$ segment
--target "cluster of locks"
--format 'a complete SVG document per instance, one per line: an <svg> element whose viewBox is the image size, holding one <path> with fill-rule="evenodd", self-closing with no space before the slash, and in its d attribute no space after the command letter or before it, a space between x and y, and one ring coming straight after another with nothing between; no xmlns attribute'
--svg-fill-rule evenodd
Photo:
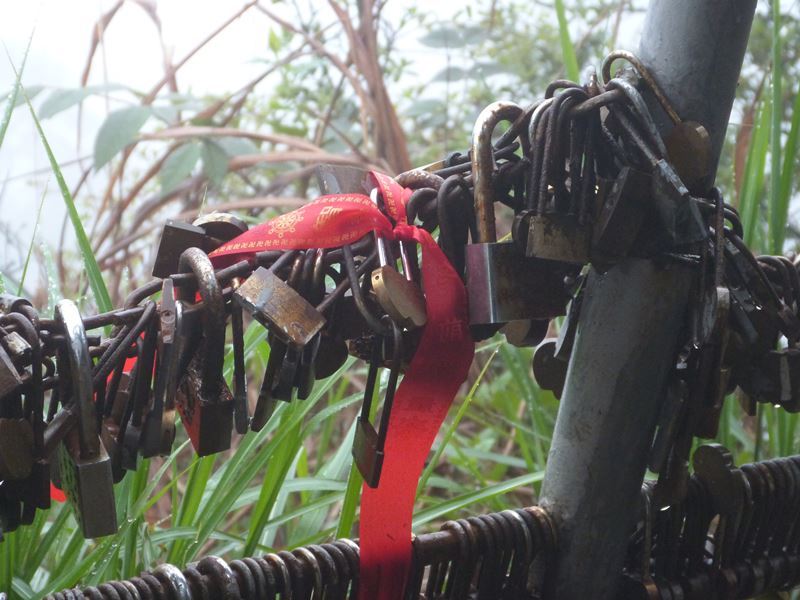
<svg viewBox="0 0 800 600"><path fill-rule="evenodd" d="M645 482L641 494L641 511L628 545L627 558L618 597L623 600L704 600L710 598L752 598L764 593L792 589L800 580L800 457L781 458L735 467L729 452L718 444L700 446L693 456L694 474L689 478L686 497L665 509L658 511L654 482ZM406 588L407 598L487 598L530 599L546 597L553 570L557 538L556 529L545 511L535 506L445 522L439 532L416 536L413 541L413 561ZM289 597L359 598L359 547L349 539L228 562L209 556L182 569L166 564L125 581L111 581L96 587L66 591L49 596L47 600L64 600L72 598L223 598L231 600Z"/></svg>
<svg viewBox="0 0 800 600"><path fill-rule="evenodd" d="M738 215L716 189L703 197L712 168L709 136L700 124L681 121L647 70L630 53L614 52L604 62L601 80L593 75L584 85L558 80L547 88L544 99L524 108L509 102L494 102L478 116L470 151L394 178L410 195L403 207L408 223L438 234L438 244L467 289L471 335L477 342L501 331L512 345L535 347L533 374L543 388L562 393L589 264L600 273L633 256L693 270L694 286L677 359L648 464L660 477L653 490L653 507L675 506L692 495L688 464L693 437L714 437L724 397L738 386L751 399L800 410L800 276L794 263L783 257L755 257L745 245ZM426 322L426 293L416 247L374 232L336 247L260 251L217 270L207 254L247 231L247 225L232 215L214 213L191 223L166 222L152 273L157 279L132 292L121 310L83 318L70 300L59 302L53 319L42 318L26 299L3 296L0 305L0 530L9 532L49 505L51 478L66 490L87 538L116 531L113 485L142 458L171 453L178 412L196 453L204 456L229 449L232 434L262 429L279 402L308 398L316 380L336 374L350 354L370 362L364 401L354 444L354 459L370 487L379 482L395 386L413 357ZM245 317L266 326L271 352L252 415L247 400L243 331ZM318 185L324 194L363 194L391 220L386 198L359 169L320 167ZM390 370L379 423L369 422L380 368ZM233 391L222 376L228 321L233 349ZM507 206L510 239L499 241L495 205ZM666 139L658 132L651 110L663 111L674 123ZM551 318L567 315L557 339L547 339ZM621 59L630 66L611 77L612 62ZM111 326L107 337L86 332ZM499 137L494 134L502 121L510 124Z"/></svg>
<svg viewBox="0 0 800 600"><path fill-rule="evenodd" d="M627 598L658 599L751 598L765 593L792 589L800 580L800 513L800 456L780 458L735 467L730 454L723 446L711 444L699 447L693 456L694 473L689 480L687 494L682 500L662 510L657 509L656 490L651 482L646 482L642 490L642 514L629 546L623 595Z"/></svg>
<svg viewBox="0 0 800 600"><path fill-rule="evenodd" d="M515 599L540 597L555 548L555 531L547 515L540 507L528 507L445 522L439 532L416 536L412 543L414 560L404 595L408 598L468 598ZM75 598L144 598L184 600L195 598L218 598L222 600L273 600L277 598L328 598L332 600L356 600L359 596L359 546L351 540L341 540L227 562L216 556L210 556L181 569L167 563L128 580L107 582L98 586L69 590L47 596L45 600L71 600Z"/></svg>

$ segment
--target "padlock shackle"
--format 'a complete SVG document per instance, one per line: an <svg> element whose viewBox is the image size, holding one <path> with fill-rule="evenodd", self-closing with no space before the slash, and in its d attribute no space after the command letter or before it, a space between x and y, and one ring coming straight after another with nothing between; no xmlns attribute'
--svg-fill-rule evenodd
<svg viewBox="0 0 800 600"><path fill-rule="evenodd" d="M527 134L533 149L531 157L531 174L530 183L526 188L526 196L525 201L527 210L539 210L538 203L538 186L533 185L541 175L541 161L543 149L543 145L542 136L546 134L548 120L543 117L549 114L549 109L555 98L547 98L538 104L532 113L528 125Z"/></svg>
<svg viewBox="0 0 800 600"><path fill-rule="evenodd" d="M81 458L90 459L100 455L100 442L96 429L96 421L93 400L92 366L86 333L80 313L75 303L67 299L62 299L56 304L54 314L55 320L61 324L67 341L65 349L67 355L70 375L72 402L77 409L80 450Z"/></svg>
<svg viewBox="0 0 800 600"><path fill-rule="evenodd" d="M494 195L492 183L492 177L496 166L492 142L492 135L497 125L503 121L514 122L523 112L522 108L515 103L503 101L497 101L484 108L480 114L475 124L472 135L471 159L478 234L478 243L491 243L496 242L496 232L494 212Z"/></svg>
<svg viewBox="0 0 800 600"><path fill-rule="evenodd" d="M666 158L668 154L666 146L650 111L647 106L643 97L637 88L624 78L620 77L613 79L606 84L606 89L616 89L620 90L632 105L636 116L644 128L645 132L656 150L656 154L661 158Z"/></svg>
<svg viewBox="0 0 800 600"><path fill-rule="evenodd" d="M618 59L622 59L633 65L641 78L646 84L670 119L675 125L679 124L682 120L674 108L651 72L644 65L638 57L629 51L621 50L614 50L605 59L602 66L602 70L603 84L607 87L608 83L612 80L611 73L611 67L614 61Z"/></svg>
<svg viewBox="0 0 800 600"><path fill-rule="evenodd" d="M539 214L543 214L547 202L549 183L555 180L554 171L556 164L563 164L563 158L561 148L561 137L565 121L570 119L570 110L575 102L588 100L588 93L581 87L568 87L555 98L548 111L547 128L539 180L537 182L532 179L532 186L538 183L538 204Z"/></svg>
<svg viewBox="0 0 800 600"><path fill-rule="evenodd" d="M197 282L197 288L205 308L202 312L201 319L204 337L206 342L203 363L201 390L207 397L217 399L217 392L221 384L224 359L225 329L226 315L222 290L217 280L213 266L207 255L200 248L189 248L181 254L179 261L179 271L183 273L191 271L195 275ZM180 288L180 298L185 300L190 291L185 288Z"/></svg>

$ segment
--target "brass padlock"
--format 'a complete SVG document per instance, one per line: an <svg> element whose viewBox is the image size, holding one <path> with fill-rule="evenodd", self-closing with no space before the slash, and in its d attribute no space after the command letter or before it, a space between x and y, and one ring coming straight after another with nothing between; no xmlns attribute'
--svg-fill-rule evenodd
<svg viewBox="0 0 800 600"><path fill-rule="evenodd" d="M409 329L423 326L427 319L425 298L419 286L410 278L410 274L407 270L405 276L401 275L396 267L396 263L381 235L375 232L375 242L378 252L379 266L371 273L371 284L376 297L382 309L401 327ZM370 194L377 205L377 189Z"/></svg>
<svg viewBox="0 0 800 600"><path fill-rule="evenodd" d="M586 92L581 88L576 87L567 89L554 98L541 104L532 116L529 126L529 138L535 140L536 147L532 159L533 167L528 187L525 212L530 214L525 218L526 232L518 231L515 237L520 245L524 247L526 256L578 265L588 263L591 235L591 220L587 212L594 195L594 185L590 185L593 165L589 164L581 171L582 154L586 129L584 123L569 120L569 109L577 100L586 98ZM570 191L566 189L564 165L565 157L560 150L562 146L562 132L569 133L570 159ZM587 178L587 185L583 185L583 178Z"/></svg>
<svg viewBox="0 0 800 600"><path fill-rule="evenodd" d="M180 272L193 272L196 278L198 290L203 303L202 320L203 337L197 350L192 357L179 386L176 405L196 453L200 456L210 455L230 448L233 423L233 398L222 373L224 359L225 327L226 318L222 291L216 278L213 266L205 253L197 248L190 248L181 255L179 266ZM182 299L193 299L195 290L183 288L181 292Z"/></svg>
<svg viewBox="0 0 800 600"><path fill-rule="evenodd" d="M383 465L385 446L394 396L403 360L403 340L402 333L397 324L391 323L391 336L384 338L377 336L373 339L370 351L369 368L361 413L357 422L352 451L355 463L363 477L366 485L373 488L378 486ZM370 421L379 368L383 362L385 353L391 356L390 369L379 425L377 429ZM382 346L386 343L391 344L391 350L387 352Z"/></svg>
<svg viewBox="0 0 800 600"><path fill-rule="evenodd" d="M305 346L322 328L326 322L324 316L320 313L297 292L275 274L272 270L259 267L250 276L233 294L233 300L238 303L259 322L286 343L299 350Z"/></svg>
<svg viewBox="0 0 800 600"><path fill-rule="evenodd" d="M58 302L55 309L55 319L62 327L67 339L65 353L71 388L69 404L74 405L78 418L77 426L72 429L59 447L59 463L63 488L74 510L84 536L90 539L116 533L117 521L113 487L111 461L98 435L93 400L92 375L92 365L85 332L80 314L75 303L65 299Z"/></svg>
<svg viewBox="0 0 800 600"><path fill-rule="evenodd" d="M550 318L564 313L567 299L563 283L564 271L557 263L526 257L514 242L497 243L494 216L494 196L492 188L492 174L495 166L491 138L496 125L504 120L513 122L521 113L522 109L513 103L497 102L484 109L478 119L473 134L472 165L478 233L478 242L466 246L466 284L469 303L470 323L478 337L486 337L488 326L498 326L512 321Z"/></svg>

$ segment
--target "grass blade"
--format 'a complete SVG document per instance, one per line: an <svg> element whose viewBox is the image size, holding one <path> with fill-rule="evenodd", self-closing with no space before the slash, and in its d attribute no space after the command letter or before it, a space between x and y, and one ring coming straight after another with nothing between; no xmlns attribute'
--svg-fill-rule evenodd
<svg viewBox="0 0 800 600"><path fill-rule="evenodd" d="M560 41L562 52L562 56L568 79L578 82L579 76L579 69L575 52L570 36L568 28L568 24L565 12L565 8L563 0L555 0L555 6L557 15Z"/></svg>
<svg viewBox="0 0 800 600"><path fill-rule="evenodd" d="M1 147L8 129L14 108L17 106L19 93L21 88L21 80L25 67L29 51L33 37L33 32L31 32L19 70L16 74L15 83L10 96L7 102L2 122L0 124L0 147Z"/></svg>
<svg viewBox="0 0 800 600"><path fill-rule="evenodd" d="M112 311L113 307L109 294L73 199L59 166L33 107L23 86L20 85L21 91L25 96L28 107L48 158L49 163L58 183L59 188L65 203L78 243L87 273L90 285L100 312ZM9 60L19 79L21 72L18 72L10 56Z"/></svg>
<svg viewBox="0 0 800 600"><path fill-rule="evenodd" d="M29 247L24 264L23 269L18 286L18 290L17 295L22 296L24 284L33 250L36 238L38 228L41 218L41 214L44 202L47 192L47 185L45 185L40 201Z"/></svg>
<svg viewBox="0 0 800 600"><path fill-rule="evenodd" d="M773 254L781 254L785 236L786 225L788 210L788 195L786 207L782 205L783 195L781 191L781 141L783 110L782 83L782 64L780 26L781 28L780 0L772 0L773 29L772 34L772 87L771 152L771 180L769 202L769 251Z"/></svg>

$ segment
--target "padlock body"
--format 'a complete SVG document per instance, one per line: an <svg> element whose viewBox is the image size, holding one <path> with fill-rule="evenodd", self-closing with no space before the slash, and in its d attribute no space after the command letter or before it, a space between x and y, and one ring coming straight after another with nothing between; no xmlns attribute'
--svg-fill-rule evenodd
<svg viewBox="0 0 800 600"><path fill-rule="evenodd" d="M0 347L0 398L7 396L20 388L23 383L20 375L13 363L11 358L1 344Z"/></svg>
<svg viewBox="0 0 800 600"><path fill-rule="evenodd" d="M516 320L535 319L547 319L564 314L568 298L563 285L564 271L557 263L524 256L514 243L483 243L466 245L467 281L470 321L470 325L482 325L501 324Z"/></svg>
<svg viewBox="0 0 800 600"><path fill-rule="evenodd" d="M169 219L165 223L160 240L152 272L153 277L165 278L179 271L178 265L181 254L190 247L196 247L206 250L206 231L201 227L182 222Z"/></svg>
<svg viewBox="0 0 800 600"><path fill-rule="evenodd" d="M59 447L59 462L62 488L73 507L84 537L93 538L114 534L117 530L117 518L114 498L111 462L103 444L99 444L99 454L92 458L81 458L78 427L71 430Z"/></svg>
<svg viewBox="0 0 800 600"><path fill-rule="evenodd" d="M590 229L586 226L579 223L575 215L552 213L530 217L526 250L526 256L573 264L583 264L588 262L591 237Z"/></svg>
<svg viewBox="0 0 800 600"><path fill-rule="evenodd" d="M234 299L258 321L286 343L297 349L304 347L325 325L326 319L298 293L271 271L260 267L234 292Z"/></svg>
<svg viewBox="0 0 800 600"><path fill-rule="evenodd" d="M668 246L692 244L706 240L709 236L708 229L696 203L691 197L688 190L672 168L666 161L660 160L654 165L651 180L651 202L657 223L650 227L647 232L648 236L658 234L664 237L664 241Z"/></svg>
<svg viewBox="0 0 800 600"><path fill-rule="evenodd" d="M638 235L645 217L650 188L650 178L648 174L629 167L624 167L613 182L603 203L593 230L592 255L602 259L626 256Z"/></svg>
<svg viewBox="0 0 800 600"><path fill-rule="evenodd" d="M196 453L200 456L206 456L230 449L233 422L233 396L224 380L220 380L218 392L212 396L202 388L201 360L198 353L189 364L186 373L180 383L176 396L176 407Z"/></svg>
<svg viewBox="0 0 800 600"><path fill-rule="evenodd" d="M16 480L25 479L30 475L34 460L33 453L34 449L33 438L33 430L29 422L23 419L0 418L0 478L7 480Z"/></svg>
<svg viewBox="0 0 800 600"><path fill-rule="evenodd" d="M373 426L367 421L359 417L357 422L352 451L355 463L364 479L364 481L369 487L374 488L378 486L384 458L384 452L378 449L378 435Z"/></svg>

